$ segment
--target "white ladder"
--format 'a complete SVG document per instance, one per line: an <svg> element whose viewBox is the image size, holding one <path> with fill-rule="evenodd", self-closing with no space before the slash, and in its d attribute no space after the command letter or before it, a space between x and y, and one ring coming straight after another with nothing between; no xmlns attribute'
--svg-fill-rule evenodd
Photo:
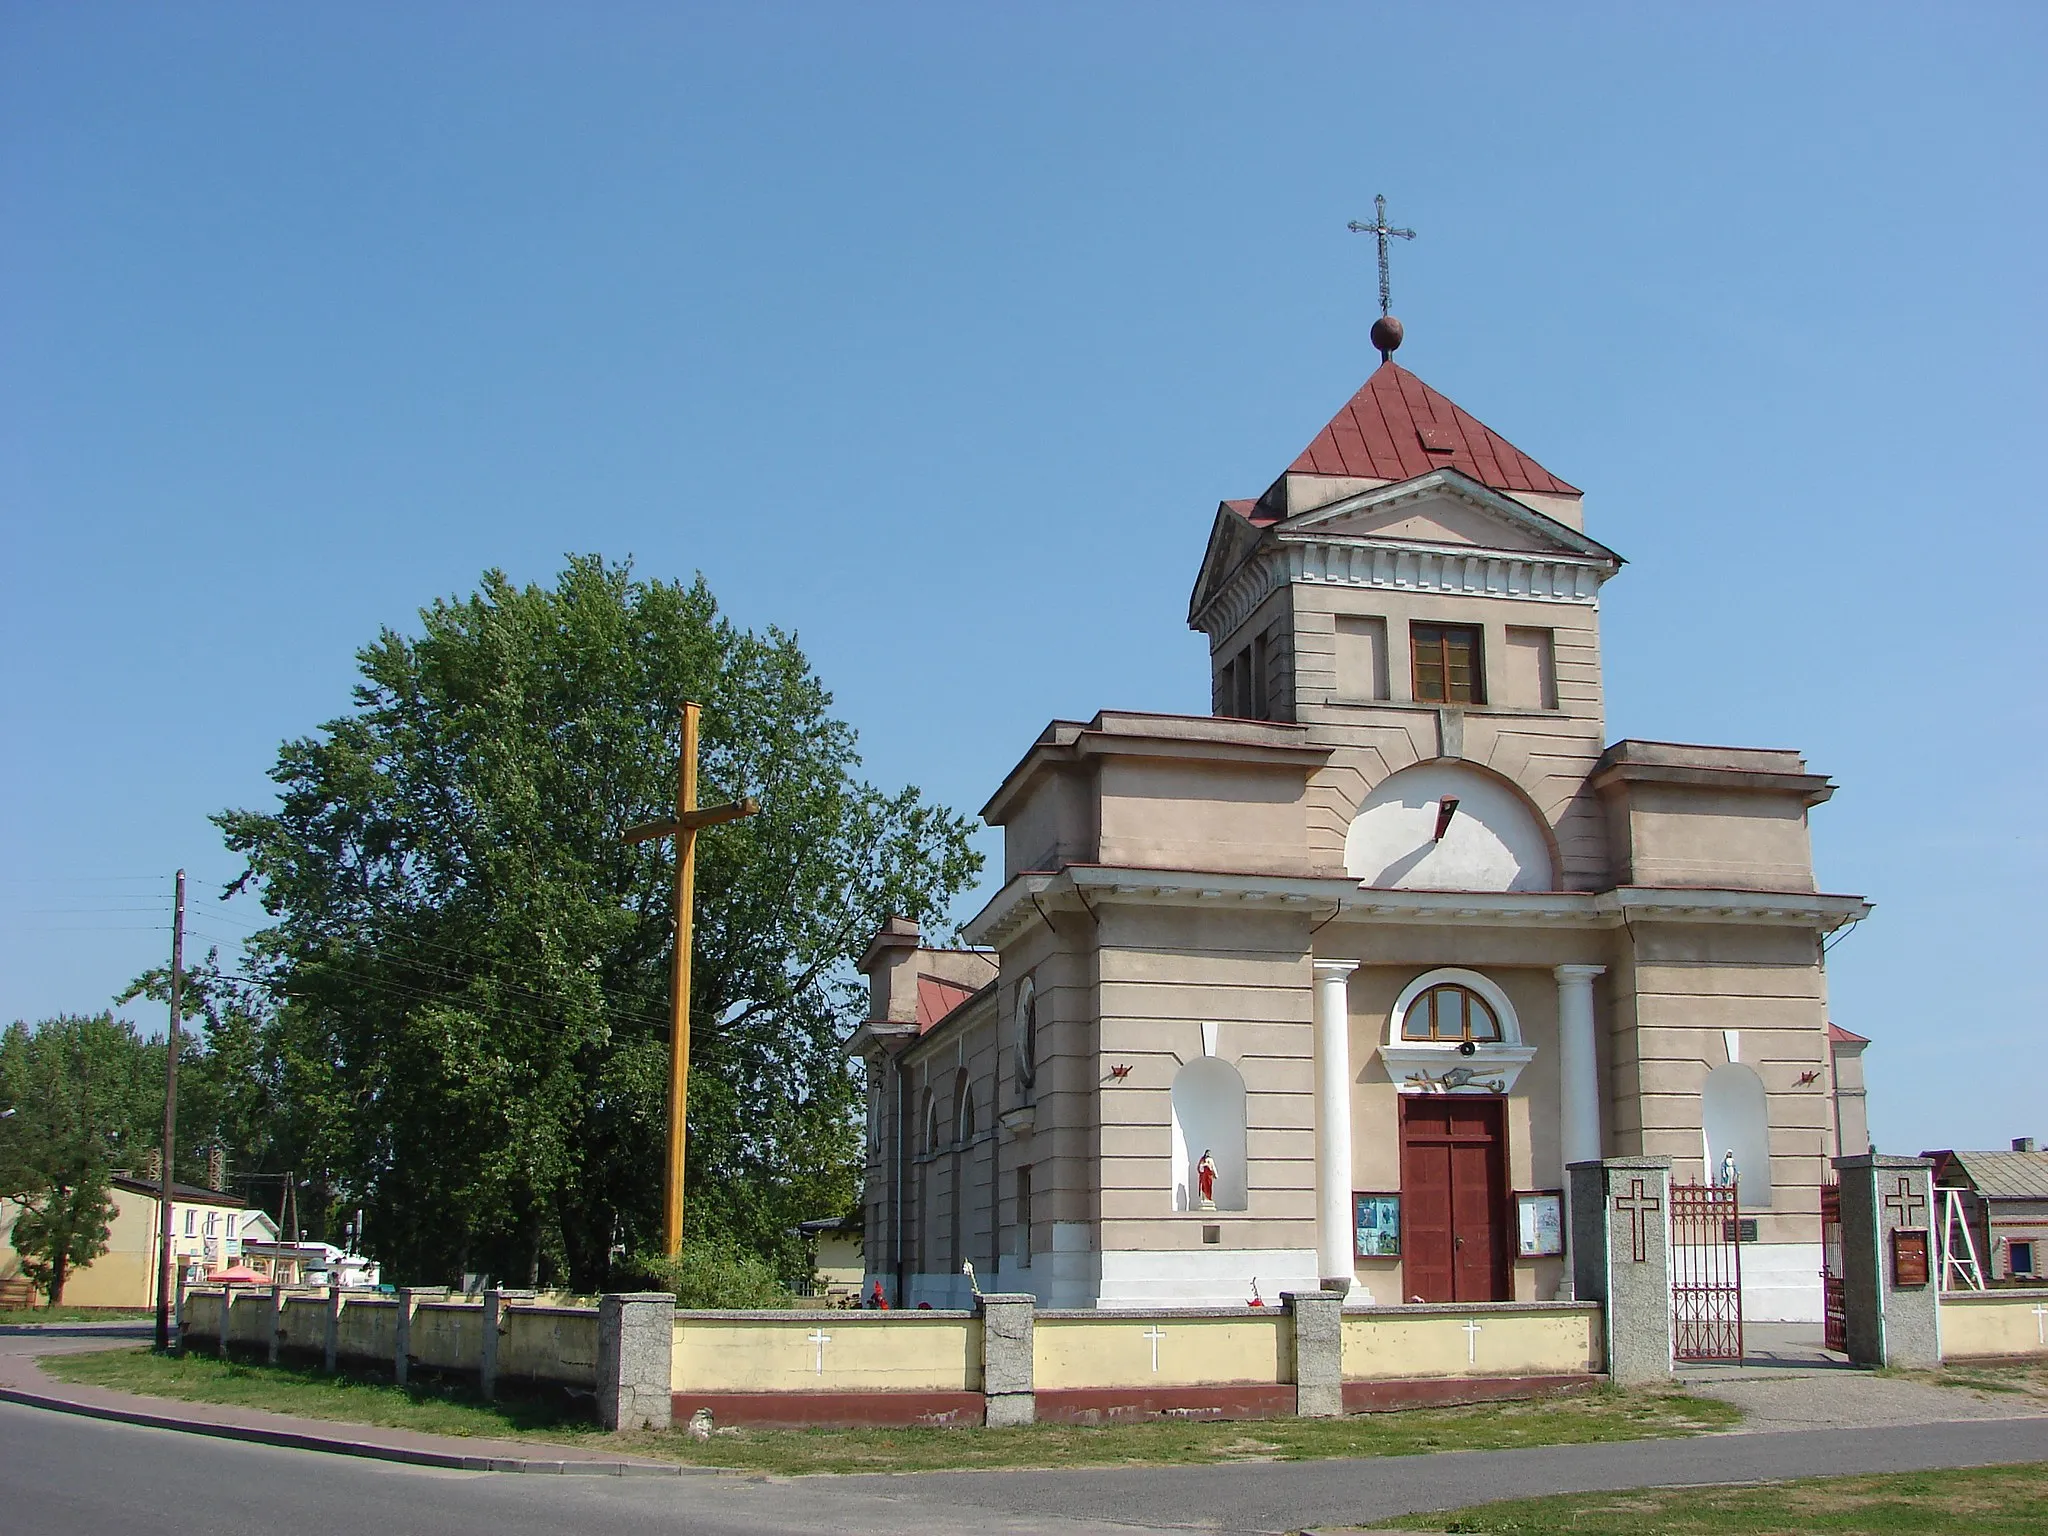
<svg viewBox="0 0 2048 1536"><path fill-rule="evenodd" d="M1942 1290L1984 1290L1985 1284L1981 1267L1962 1202L1963 1189L1939 1186L1934 1193L1943 1198L1944 1214L1942 1229L1940 1277ZM1956 1236L1961 1236L1961 1254L1957 1252Z"/></svg>

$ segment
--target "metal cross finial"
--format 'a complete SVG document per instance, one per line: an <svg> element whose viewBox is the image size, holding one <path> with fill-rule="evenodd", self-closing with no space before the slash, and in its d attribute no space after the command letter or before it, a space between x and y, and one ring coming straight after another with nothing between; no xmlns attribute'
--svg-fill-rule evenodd
<svg viewBox="0 0 2048 1536"><path fill-rule="evenodd" d="M1371 225L1352 220L1348 226L1350 232L1371 234L1376 237L1378 252L1379 290L1380 305L1383 317L1390 313L1390 272L1388 239L1393 238L1412 240L1417 233L1411 229L1391 227L1386 219L1386 201L1383 195L1375 195L1375 220Z"/></svg>

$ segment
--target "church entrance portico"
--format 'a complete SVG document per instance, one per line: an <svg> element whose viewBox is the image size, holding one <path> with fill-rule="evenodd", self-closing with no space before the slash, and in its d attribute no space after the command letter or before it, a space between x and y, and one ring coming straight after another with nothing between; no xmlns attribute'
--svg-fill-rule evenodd
<svg viewBox="0 0 2048 1536"><path fill-rule="evenodd" d="M1498 1096L1404 1095L1400 1101L1401 1169L1405 1300L1438 1303L1512 1300L1507 1222L1508 1190L1504 1100Z"/></svg>

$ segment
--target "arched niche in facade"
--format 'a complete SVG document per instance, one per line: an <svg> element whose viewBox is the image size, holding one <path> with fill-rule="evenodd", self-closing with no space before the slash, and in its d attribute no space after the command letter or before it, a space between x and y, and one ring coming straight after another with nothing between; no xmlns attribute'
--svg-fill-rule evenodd
<svg viewBox="0 0 2048 1536"><path fill-rule="evenodd" d="M1351 824L1345 843L1346 873L1368 885L1379 888L1474 891L1530 891L1555 889L1550 837L1540 818L1517 790L1496 776L1459 762L1437 761L1412 766L1391 776L1368 795ZM1448 799L1458 802L1439 838L1436 833Z"/></svg>
<svg viewBox="0 0 2048 1536"><path fill-rule="evenodd" d="M1736 1164L1743 1208L1769 1208L1772 1202L1768 1099L1761 1077L1745 1063L1733 1062L1711 1069L1702 1088L1702 1118L1708 1182L1722 1183L1724 1161L1731 1152Z"/></svg>
<svg viewBox="0 0 2048 1536"><path fill-rule="evenodd" d="M1207 1054L1187 1063L1177 1072L1171 1088L1174 1209L1186 1211L1201 1208L1195 1171L1205 1150L1217 1168L1213 1202L1218 1210L1243 1211L1248 1205L1246 1089L1241 1075L1227 1062Z"/></svg>

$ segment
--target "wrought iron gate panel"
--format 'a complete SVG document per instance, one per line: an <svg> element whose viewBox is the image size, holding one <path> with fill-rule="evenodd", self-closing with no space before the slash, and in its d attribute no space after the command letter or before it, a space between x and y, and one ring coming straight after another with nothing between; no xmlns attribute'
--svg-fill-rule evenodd
<svg viewBox="0 0 2048 1536"><path fill-rule="evenodd" d="M1740 1274L1740 1206L1736 1186L1673 1184L1671 1192L1674 1354L1681 1361L1740 1360L1744 1353Z"/></svg>
<svg viewBox="0 0 2048 1536"><path fill-rule="evenodd" d="M1831 1351L1847 1353L1847 1341L1843 1253L1839 1183L1828 1183L1821 1186L1821 1221L1823 1244L1824 1347Z"/></svg>

